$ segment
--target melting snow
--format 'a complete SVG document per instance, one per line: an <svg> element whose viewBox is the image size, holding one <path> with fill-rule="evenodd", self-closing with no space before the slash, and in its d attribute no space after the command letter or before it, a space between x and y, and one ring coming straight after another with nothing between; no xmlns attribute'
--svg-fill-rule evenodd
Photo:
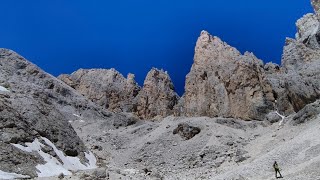
<svg viewBox="0 0 320 180"><path fill-rule="evenodd" d="M8 173L0 170L0 179L11 179L26 178L31 178L28 176L22 175L14 173Z"/></svg>
<svg viewBox="0 0 320 180"><path fill-rule="evenodd" d="M87 153L85 153L86 158L89 160L89 162L89 163L86 163L86 165L84 165L81 163L79 158L75 157L73 157L65 156L63 152L57 149L55 145L49 140L45 138L42 137L42 138L46 143L47 144L53 148L55 152L62 161L64 167L70 170L81 170L92 169L96 168L96 159L95 162L92 158L92 157L92 155L94 159L95 159L94 155L92 153L88 154L88 157L90 157L91 159L89 159L87 158Z"/></svg>
<svg viewBox="0 0 320 180"><path fill-rule="evenodd" d="M79 115L75 114L72 115L79 118L81 118Z"/></svg>
<svg viewBox="0 0 320 180"><path fill-rule="evenodd" d="M8 89L2 86L0 86L0 91L5 92L10 92Z"/></svg>
<svg viewBox="0 0 320 180"><path fill-rule="evenodd" d="M17 144L11 144L14 146L24 151L29 152L35 151L39 153L39 155L43 158L46 163L37 165L36 168L39 170L38 175L40 177L45 177L54 176L58 175L62 173L65 175L69 175L73 174L69 171L72 170L72 171L81 170L92 169L96 168L96 159L93 153L85 153L85 156L89 162L85 164L85 165L81 163L79 158L75 157L73 157L65 156L63 152L57 149L57 148L51 141L46 138L42 137L42 138L46 143L48 145L53 148L54 151L62 162L64 162L62 164L54 157L49 154L46 153L41 150L41 147L45 146L36 139L31 143L25 143L27 147Z"/></svg>
<svg viewBox="0 0 320 180"><path fill-rule="evenodd" d="M283 124L285 117L286 116L281 115L277 110L276 113L277 114L283 119L279 122L279 126L281 126Z"/></svg>

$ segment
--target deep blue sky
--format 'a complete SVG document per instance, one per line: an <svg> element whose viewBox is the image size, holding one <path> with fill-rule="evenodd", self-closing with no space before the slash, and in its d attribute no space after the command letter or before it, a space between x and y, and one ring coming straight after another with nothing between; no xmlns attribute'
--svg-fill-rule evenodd
<svg viewBox="0 0 320 180"><path fill-rule="evenodd" d="M194 47L201 30L206 30L242 51L251 51L266 62L270 60L279 64L285 37L293 37L296 31L295 22L304 14L312 11L309 0L196 0L89 0L7 0L1 2L0 19L0 47L12 49L22 55L48 72L56 76L62 73L70 73L80 68L115 68L125 76L130 72L134 73L138 82L142 85L144 78L151 67L163 68L169 72L180 95L184 90L185 76L189 71L193 61Z"/></svg>

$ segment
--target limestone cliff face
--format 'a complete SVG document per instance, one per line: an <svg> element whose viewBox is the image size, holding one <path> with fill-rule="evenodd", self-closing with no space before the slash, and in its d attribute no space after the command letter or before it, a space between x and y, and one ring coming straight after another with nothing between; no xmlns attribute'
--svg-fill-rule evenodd
<svg viewBox="0 0 320 180"><path fill-rule="evenodd" d="M217 37L211 36L208 32L203 31L197 42L195 50L194 63L189 74L187 75L185 89L184 102L181 113L188 116L208 116L212 117L219 116L239 118L248 120L253 119L263 120L265 114L274 109L274 99L271 87L265 77L263 66L263 62L257 58L251 53L246 52L243 56L239 51L222 41Z"/></svg>
<svg viewBox="0 0 320 180"><path fill-rule="evenodd" d="M134 75L129 73L127 79L123 77L124 76L114 69L89 69L87 70L81 69L69 75L62 75L58 77L60 79L82 94L87 97L98 105L103 107L111 111L116 112L134 112L134 100L140 90L139 86L134 79Z"/></svg>
<svg viewBox="0 0 320 180"><path fill-rule="evenodd" d="M147 75L142 89L137 97L137 110L135 113L140 117L144 119L150 119L157 116L165 117L173 114L174 106L178 103L179 97L175 91L174 86L167 72L153 68Z"/></svg>
<svg viewBox="0 0 320 180"><path fill-rule="evenodd" d="M288 114L299 111L308 104L313 102L320 98L320 48L319 19L317 18L319 7L319 1L313 0L312 4L317 14L307 14L297 21L297 30L296 39L287 38L283 53L280 72L267 75L270 83L271 83L277 97L277 106L279 111L287 115Z"/></svg>
<svg viewBox="0 0 320 180"><path fill-rule="evenodd" d="M153 68L148 74L146 78L142 90L134 79L134 75L130 73L126 79L119 72L114 69L106 70L108 69L93 69L85 70L81 69L69 75L63 75L59 76L60 79L97 104L113 112L131 112L143 119L150 119L158 116L162 116L164 117L172 114L173 107L175 106L179 98L177 94L175 93L173 84L168 74L164 71Z"/></svg>
<svg viewBox="0 0 320 180"><path fill-rule="evenodd" d="M315 12L318 17L319 17L320 13L320 1L318 0L311 0L311 3Z"/></svg>
<svg viewBox="0 0 320 180"><path fill-rule="evenodd" d="M247 52L242 55L238 50L230 46L217 37L212 36L206 31L202 31L195 48L194 62L190 72L186 78L185 93L178 103L179 98L174 91L169 75L160 70L152 69L148 74L142 89L135 83L133 75L128 75L127 79L114 69L108 70L80 70L70 75L59 76L62 80L99 105L115 112L132 112L144 119L148 119L158 116L167 116L172 114L186 116L207 116L214 117L218 116L238 118L249 120L263 120L268 113L276 110L285 115L299 111L306 105L315 101L320 98L320 20L320 2L316 0L310 0L316 14L308 13L296 22L297 32L295 39L287 38L283 53L281 66L271 63L265 64L252 54Z"/></svg>
<svg viewBox="0 0 320 180"><path fill-rule="evenodd" d="M35 151L33 152L23 151L13 144L19 144L24 146L29 143L39 140L42 145L43 151L56 157L51 145L45 142L41 141L45 138L52 143L67 156L79 157L85 165L88 160L84 153L89 152L68 121L76 120L77 118L72 114L78 114L80 110L85 118L89 115L94 119L104 119L110 114L104 111L64 83L42 70L13 51L6 49L0 49L0 132L0 170L7 172L13 172L19 174L27 175L31 177L36 177L40 171L35 167L46 163L44 159Z"/></svg>

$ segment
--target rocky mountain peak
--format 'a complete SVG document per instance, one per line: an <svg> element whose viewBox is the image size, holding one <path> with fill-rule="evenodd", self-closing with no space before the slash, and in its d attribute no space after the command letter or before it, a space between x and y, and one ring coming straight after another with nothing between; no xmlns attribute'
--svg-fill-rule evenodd
<svg viewBox="0 0 320 180"><path fill-rule="evenodd" d="M144 84L142 89L137 97L137 110L136 114L140 117L144 119L148 119L153 118L157 116L165 117L169 115L173 114L174 107L178 102L179 97L174 90L174 86L168 73L162 70L157 69L153 67L148 73L145 79Z"/></svg>
<svg viewBox="0 0 320 180"><path fill-rule="evenodd" d="M272 90L269 84L266 80L263 68L263 62L251 53L247 52L243 55L236 49L227 44L217 37L211 36L207 31L202 31L197 43L195 50L194 63L186 80L183 108L178 108L181 113L188 116L208 116L213 117L217 116L234 117L245 119L263 119L265 114L272 110L274 98L272 94Z"/></svg>
<svg viewBox="0 0 320 180"><path fill-rule="evenodd" d="M134 79L134 74L129 74L127 79L120 73L113 68L111 69L87 69L89 70L80 69L70 75L61 75L57 77L97 104L111 111L116 112L133 112L133 100L138 93L140 88Z"/></svg>
<svg viewBox="0 0 320 180"><path fill-rule="evenodd" d="M320 1L318 0L311 0L311 3L313 8L315 12L318 16L319 18L320 12Z"/></svg>
<svg viewBox="0 0 320 180"><path fill-rule="evenodd" d="M310 13L305 15L296 22L297 31L296 38L298 41L303 42L307 42L314 39L311 37L316 35L318 31L319 27L319 22L317 16L314 14L313 14Z"/></svg>
<svg viewBox="0 0 320 180"><path fill-rule="evenodd" d="M85 70L81 69L69 75L63 75L59 76L60 79L74 88L82 94L99 105L113 112L131 112L143 119L150 119L156 116L167 116L173 114L173 108L177 103L179 97L174 90L174 86L168 73L162 70L152 68L147 75L144 82L143 88L140 87L135 80L135 75L130 73L129 73L125 79L119 72L114 69L95 69Z"/></svg>
<svg viewBox="0 0 320 180"><path fill-rule="evenodd" d="M148 73L145 79L143 87L146 91L150 91L148 90L154 88L159 88L164 91L170 91L170 90L174 91L174 87L173 82L172 82L170 77L166 71L160 70L156 68L152 68Z"/></svg>
<svg viewBox="0 0 320 180"><path fill-rule="evenodd" d="M294 112L298 112L308 104L316 101L320 97L320 93L319 89L320 85L320 73L319 69L320 65L320 44L319 39L320 35L319 26L319 6L320 2L316 0L311 1L317 15L309 13L305 15L296 22L297 30L296 39L287 38L283 51L280 70L275 73L268 73L268 79L272 86L274 93L277 98L277 108L280 113L287 115Z"/></svg>
<svg viewBox="0 0 320 180"><path fill-rule="evenodd" d="M135 75L131 73L130 72L127 76L127 82L132 83L136 83L135 79Z"/></svg>
<svg viewBox="0 0 320 180"><path fill-rule="evenodd" d="M239 56L240 52L234 48L230 46L219 38L215 36L210 35L207 31L202 31L199 38L198 38L195 49L195 54L193 68L200 68L209 65L213 65L221 63L221 61L225 61L234 60L233 58Z"/></svg>

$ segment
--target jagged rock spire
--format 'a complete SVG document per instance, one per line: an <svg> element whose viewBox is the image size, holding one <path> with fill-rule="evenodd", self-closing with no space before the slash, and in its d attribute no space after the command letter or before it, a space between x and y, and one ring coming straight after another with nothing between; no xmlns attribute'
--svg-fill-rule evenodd
<svg viewBox="0 0 320 180"><path fill-rule="evenodd" d="M153 118L157 116L165 117L173 114L174 106L178 103L179 97L175 91L173 83L168 73L162 70L156 69L157 68L152 68L147 75L145 79L144 84L142 89L137 97L137 109L136 114L140 117L144 119L149 119Z"/></svg>
<svg viewBox="0 0 320 180"><path fill-rule="evenodd" d="M311 0L311 3L314 10L318 17L319 17L320 13L320 1L318 0Z"/></svg>
<svg viewBox="0 0 320 180"><path fill-rule="evenodd" d="M243 119L263 119L265 114L272 110L274 100L271 87L266 81L263 69L263 63L251 53L246 53L243 55L236 49L224 42L220 38L210 35L207 31L202 31L197 43L195 50L194 63L186 79L185 92L183 100L184 104L182 110L182 115L193 116L208 116L213 117L218 116L242 118Z"/></svg>

